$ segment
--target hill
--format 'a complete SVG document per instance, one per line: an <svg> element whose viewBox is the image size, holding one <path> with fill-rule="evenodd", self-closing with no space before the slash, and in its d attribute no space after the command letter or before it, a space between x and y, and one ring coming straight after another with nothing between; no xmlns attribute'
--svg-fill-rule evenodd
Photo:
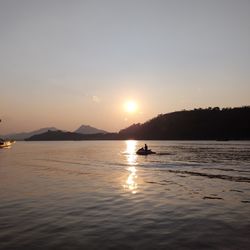
<svg viewBox="0 0 250 250"><path fill-rule="evenodd" d="M64 141L68 140L72 141L83 140L117 140L118 138L118 134L116 133L109 133L105 134L101 133L97 134L81 134L73 132L67 132L58 130L56 131L50 131L50 130L46 132L41 134L31 136L30 138L26 139L26 141Z"/></svg>
<svg viewBox="0 0 250 250"><path fill-rule="evenodd" d="M103 133L107 133L107 131L106 131L92 127L88 125L84 125L80 126L77 130L73 131L76 133L83 134L94 134Z"/></svg>
<svg viewBox="0 0 250 250"><path fill-rule="evenodd" d="M182 111L159 115L143 124L135 124L127 128L120 131L119 134L123 138L165 140L250 140L250 107L228 108L221 109L217 108L197 109L189 111Z"/></svg>
<svg viewBox="0 0 250 250"><path fill-rule="evenodd" d="M73 132L53 131L48 131L42 134L32 136L27 140L120 140L126 139L149 140L250 140L250 107L228 108L221 109L217 108L198 109L187 111L186 110L159 115L156 117L142 124L135 124L125 129L120 130L119 133L108 133L82 134Z"/></svg>
<svg viewBox="0 0 250 250"><path fill-rule="evenodd" d="M6 139L10 139L18 141L21 140L25 140L25 139L30 137L34 135L41 134L49 130L53 131L58 130L57 128L53 127L49 127L45 128L41 128L41 129L29 132L14 133L12 134L3 135L2 138Z"/></svg>
<svg viewBox="0 0 250 250"><path fill-rule="evenodd" d="M14 133L0 136L0 138L7 139L17 140L18 141L27 139L35 135L38 135L43 134L49 131L61 131L54 127L48 127L46 128L41 128L41 129L29 132ZM92 127L88 125L82 125L75 131L71 133L90 135L91 134L105 134L108 132L106 131ZM74 136L72 137L74 138L76 137ZM64 132L67 133L69 132ZM72 134L70 135L72 136Z"/></svg>

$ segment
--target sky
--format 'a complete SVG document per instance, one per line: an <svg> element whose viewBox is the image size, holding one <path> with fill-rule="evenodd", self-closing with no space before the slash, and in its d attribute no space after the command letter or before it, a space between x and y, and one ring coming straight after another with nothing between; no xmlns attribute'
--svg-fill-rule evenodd
<svg viewBox="0 0 250 250"><path fill-rule="evenodd" d="M160 114L186 109L213 107L229 107L250 105L250 0L95 0L0 0L0 120L0 134L35 130L43 127L54 126L60 129L73 131L83 124L89 125L112 132L118 131L134 123L143 122ZM129 99L136 103L137 109L129 114L123 106Z"/></svg>

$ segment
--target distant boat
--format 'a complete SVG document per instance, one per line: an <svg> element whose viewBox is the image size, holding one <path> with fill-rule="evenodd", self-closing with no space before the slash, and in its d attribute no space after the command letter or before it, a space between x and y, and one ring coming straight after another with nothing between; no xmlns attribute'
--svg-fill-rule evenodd
<svg viewBox="0 0 250 250"><path fill-rule="evenodd" d="M0 138L0 149L3 148L10 148L13 143L15 143L15 141L13 140L5 140ZM2 121L0 118L0 123Z"/></svg>
<svg viewBox="0 0 250 250"><path fill-rule="evenodd" d="M11 140L0 140L0 148L10 148L13 143L15 143L15 141Z"/></svg>
<svg viewBox="0 0 250 250"><path fill-rule="evenodd" d="M156 154L156 152L153 152L153 151L149 149L150 150L146 150L143 148L139 148L141 149L137 150L136 154L141 155L147 155L152 154Z"/></svg>

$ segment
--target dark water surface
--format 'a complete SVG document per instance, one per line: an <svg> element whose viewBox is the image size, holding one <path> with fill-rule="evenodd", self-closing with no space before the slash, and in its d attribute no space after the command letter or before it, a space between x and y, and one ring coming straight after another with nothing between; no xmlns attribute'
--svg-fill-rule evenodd
<svg viewBox="0 0 250 250"><path fill-rule="evenodd" d="M185 142L151 141L147 144L159 154L147 156L137 156L134 150L144 145L144 141L83 141L79 142L18 142L10 149L0 149L0 249L164 249L249 249L250 245L250 142Z"/></svg>

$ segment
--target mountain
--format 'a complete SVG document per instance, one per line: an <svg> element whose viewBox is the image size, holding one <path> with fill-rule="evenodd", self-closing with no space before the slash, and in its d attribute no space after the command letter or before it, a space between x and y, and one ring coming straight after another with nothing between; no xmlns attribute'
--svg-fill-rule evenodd
<svg viewBox="0 0 250 250"><path fill-rule="evenodd" d="M84 125L80 126L77 130L73 131L76 133L83 134L97 134L102 133L104 134L108 132L103 130L102 130L92 127L88 125Z"/></svg>
<svg viewBox="0 0 250 250"><path fill-rule="evenodd" d="M29 132L14 133L12 134L3 135L2 138L7 139L18 140L16 141L21 140L25 140L25 139L37 134L41 134L49 130L54 131L58 130L57 128L53 127L49 127L47 128L41 128L41 129Z"/></svg>
<svg viewBox="0 0 250 250"><path fill-rule="evenodd" d="M6 139L19 140L24 140L33 136L43 134L49 131L61 131L54 127L48 127L46 128L41 128L41 129L29 132L16 133L4 135L0 136L0 138ZM81 125L76 131L69 135L69 134L68 135L69 137L66 136L65 138L70 138L72 137L74 141L77 136L73 135L73 133L79 134L78 137L83 134L87 135L94 134L106 134L107 132L103 130L98 129L87 125ZM62 134L57 134L57 136L61 135L62 137ZM65 132L64 130L64 133L70 133L71 132Z"/></svg>
<svg viewBox="0 0 250 250"><path fill-rule="evenodd" d="M83 135L78 133L71 132L67 132L59 130L54 131L50 130L48 130L45 132L40 134L36 134L32 136L31 137L26 139L28 141L33 141L31 140L38 141L49 141L66 140L81 140Z"/></svg>
<svg viewBox="0 0 250 250"><path fill-rule="evenodd" d="M117 140L118 138L118 134L116 133L110 133L102 134L104 133L94 134L81 134L73 132L68 132L57 130L59 131L50 131L50 130L46 132L41 134L31 136L31 137L26 139L26 141L64 141L71 140L69 141L86 140Z"/></svg>
<svg viewBox="0 0 250 250"><path fill-rule="evenodd" d="M122 138L158 140L250 140L250 106L244 106L246 107L232 108L227 108L221 109L217 107L205 109L198 109L187 111L185 110L166 114L162 114L142 124L134 124L127 128L120 131L119 134Z"/></svg>
<svg viewBox="0 0 250 250"><path fill-rule="evenodd" d="M119 133L107 133L83 134L74 132L50 131L37 135L32 136L26 140L107 140L124 140L128 139L147 140L250 140L250 107L230 108L219 109L217 106L216 108L199 109L179 111L165 114L161 114L154 118L142 124L134 124L127 128L120 130Z"/></svg>

